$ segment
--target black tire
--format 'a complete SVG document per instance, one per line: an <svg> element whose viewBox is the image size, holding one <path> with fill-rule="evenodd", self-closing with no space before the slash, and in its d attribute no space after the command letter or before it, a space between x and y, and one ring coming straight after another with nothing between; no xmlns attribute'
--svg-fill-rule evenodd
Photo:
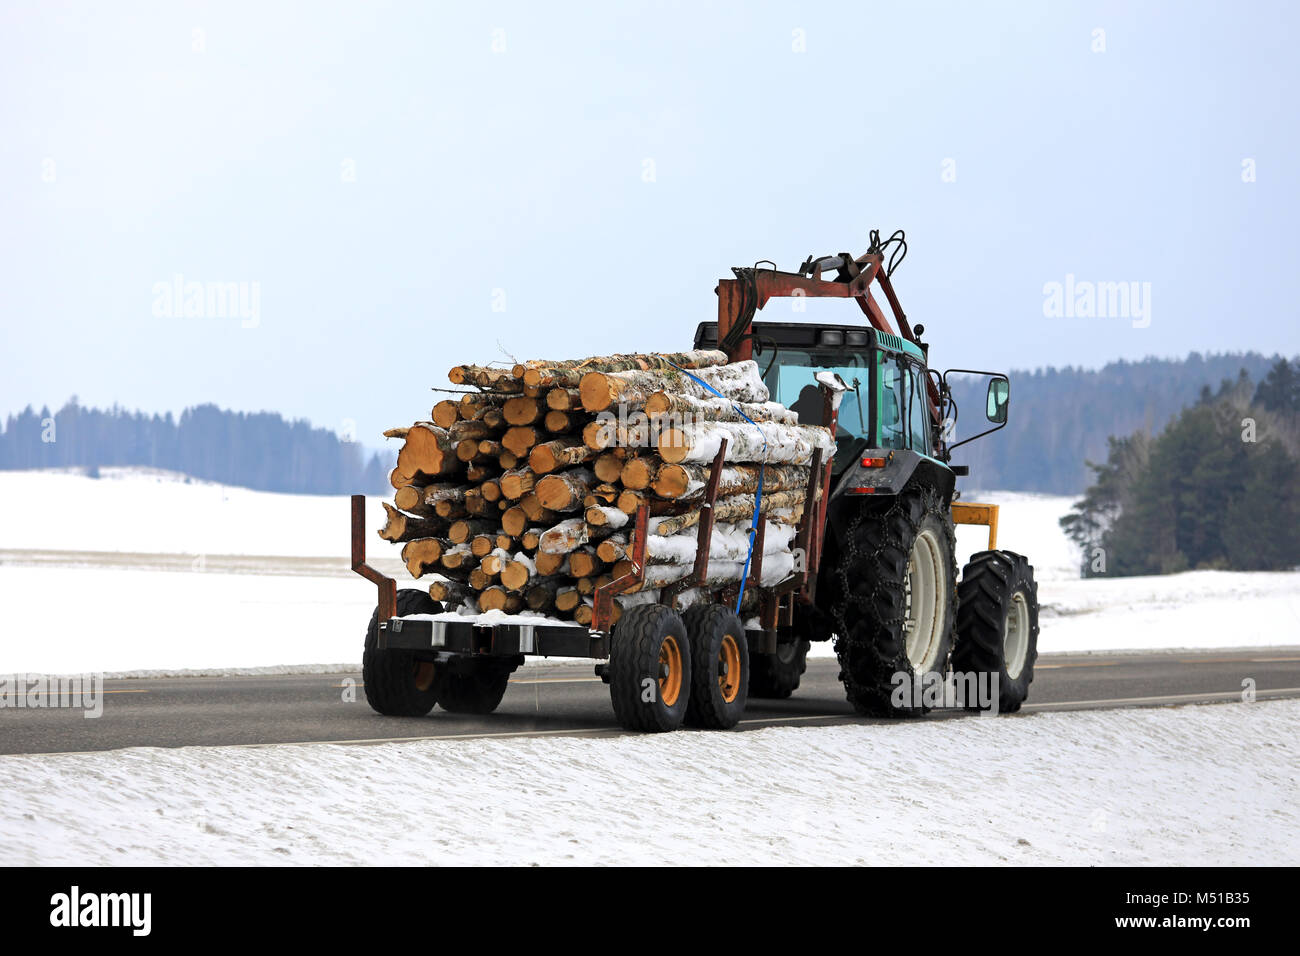
<svg viewBox="0 0 1300 956"><path fill-rule="evenodd" d="M438 701L437 667L430 661L421 661L409 650L382 650L377 647L378 631L378 610L377 606L368 625L363 654L363 685L367 701L377 713L387 716L425 716ZM440 614L444 608L424 591L406 589L396 592L396 616L421 613Z"/></svg>
<svg viewBox="0 0 1300 956"><path fill-rule="evenodd" d="M755 654L751 657L749 685L749 696L756 698L787 699L798 687L806 667L806 658L811 643L805 639L796 640L779 644L775 654Z"/></svg>
<svg viewBox="0 0 1300 956"><path fill-rule="evenodd" d="M613 630L607 674L609 678L611 698L616 718L624 729L649 732L673 731L683 723L690 696L691 678L691 657L685 624L677 613L664 605L647 604L632 607L623 614ZM665 653L671 662L668 674L661 676L661 653Z"/></svg>
<svg viewBox="0 0 1300 956"><path fill-rule="evenodd" d="M742 620L728 608L714 603L701 603L690 606L682 615L688 638L691 660L691 682L685 722L691 726L712 729L730 729L738 723L745 709L751 677L748 642Z"/></svg>
<svg viewBox="0 0 1300 956"><path fill-rule="evenodd" d="M878 716L917 716L930 710L915 690L941 678L946 671L954 635L957 598L954 528L946 500L932 486L917 484L887 502L867 502L851 517L835 556L832 612L836 631L836 650L847 699L859 713ZM922 547L933 573L934 603L933 624L924 659L914 665L907 655L905 631L911 588L909 568L914 546Z"/></svg>
<svg viewBox="0 0 1300 956"><path fill-rule="evenodd" d="M499 705L507 688L513 668L493 661L479 660L468 660L441 669L438 686L438 702L447 712L469 714L487 714L493 712Z"/></svg>
<svg viewBox="0 0 1300 956"><path fill-rule="evenodd" d="M1032 566L1024 556L1009 551L986 551L974 554L963 570L959 591L956 641L952 657L953 670L959 678L964 674L989 675L997 678L998 712L1016 712L1027 698L1036 659L1039 630L1037 589ZM1017 633L1022 633L1026 642L1022 664L1017 670L1015 660L1008 661L1008 637L1014 653ZM974 701L968 701L967 709L983 709ZM1023 602L1024 619L1017 611L1017 601ZM1020 631L1026 618L1028 631Z"/></svg>

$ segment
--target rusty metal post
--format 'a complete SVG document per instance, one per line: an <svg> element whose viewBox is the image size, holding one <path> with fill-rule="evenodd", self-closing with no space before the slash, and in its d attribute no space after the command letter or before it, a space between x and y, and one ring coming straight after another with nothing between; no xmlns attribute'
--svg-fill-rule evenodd
<svg viewBox="0 0 1300 956"><path fill-rule="evenodd" d="M632 571L595 589L593 600L593 615L590 630L594 636L608 634L612 625L614 597L641 583L644 577L648 532L649 507L647 502L642 502L636 512L631 551Z"/></svg>
<svg viewBox="0 0 1300 956"><path fill-rule="evenodd" d="M366 563L366 552L364 535L365 527L365 495L351 495L351 570L377 585L378 591L378 620L383 623L396 615L396 580L388 577Z"/></svg>

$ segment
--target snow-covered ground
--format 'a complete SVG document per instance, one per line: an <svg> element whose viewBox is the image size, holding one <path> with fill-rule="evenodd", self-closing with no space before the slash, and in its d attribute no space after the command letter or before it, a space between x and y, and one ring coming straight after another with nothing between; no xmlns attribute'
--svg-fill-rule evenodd
<svg viewBox="0 0 1300 956"><path fill-rule="evenodd" d="M997 718L656 736L439 741L363 746L326 745L128 750L95 754L0 758L6 793L0 804L0 834L9 864L81 865L274 864L685 864L1300 865L1300 702L1284 701L1135 711L1087 712Z"/></svg>
<svg viewBox="0 0 1300 956"><path fill-rule="evenodd" d="M349 506L346 497L291 496L224 487L159 472L105 468L99 480L71 472L0 472L0 673L105 671L111 673L225 672L255 669L344 669L357 666L364 627L375 603L375 588L347 570ZM1134 649L1256 647L1300 644L1300 573L1192 572L1173 576L1080 580L1073 548L1056 523L1073 499L1055 496L972 492L965 499L1001 503L999 544L1030 555L1040 585L1042 653ZM372 533L383 521L378 498L369 500L367 546L372 562L398 577L400 586L419 586L401 568L396 548ZM960 527L959 561L985 546L984 528ZM64 630L57 639L42 639L52 617L81 616L89 626Z"/></svg>

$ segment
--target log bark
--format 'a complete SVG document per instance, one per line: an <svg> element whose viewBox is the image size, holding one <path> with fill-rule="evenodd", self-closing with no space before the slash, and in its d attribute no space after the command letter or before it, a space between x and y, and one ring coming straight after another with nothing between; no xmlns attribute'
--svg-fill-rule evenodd
<svg viewBox="0 0 1300 956"><path fill-rule="evenodd" d="M599 540L616 529L608 527L593 527L581 518L571 518L563 521L543 533L539 545L539 553L562 554L566 555L582 545ZM621 515L616 509L609 509Z"/></svg>
<svg viewBox="0 0 1300 956"><path fill-rule="evenodd" d="M382 502L386 515L386 524L377 532L382 539L396 543L420 538L435 537L447 532L447 522L434 518L425 518L407 515L397 510L386 502Z"/></svg>
<svg viewBox="0 0 1300 956"><path fill-rule="evenodd" d="M803 494L791 491L782 491L762 496L761 513L768 515L769 520L792 523L798 520L791 515L802 511ZM721 522L734 522L753 518L755 498L746 494L718 500L714 507L714 520ZM702 508L695 508L680 515L651 519L650 532L656 535L669 536L697 525L702 514Z"/></svg>
<svg viewBox="0 0 1300 956"><path fill-rule="evenodd" d="M522 393L523 383L519 382L508 369L471 365L458 365L449 370L448 378L451 383L457 385L471 385L482 389L503 393Z"/></svg>
<svg viewBox="0 0 1300 956"><path fill-rule="evenodd" d="M555 598L559 588L559 582L552 578L535 578L533 583L529 585L524 595L525 606L534 611L544 612L554 608Z"/></svg>
<svg viewBox="0 0 1300 956"><path fill-rule="evenodd" d="M711 465L696 463L665 464L658 472L650 486L656 495L669 499L689 499L702 496L711 471ZM752 494L757 491L760 469L758 465L732 464L723 466L718 489L718 497L727 497L739 494ZM809 467L796 465L764 465L762 469L764 491L806 489L809 477Z"/></svg>
<svg viewBox="0 0 1300 956"><path fill-rule="evenodd" d="M461 519L452 523L448 530L447 535L453 543L459 544L468 542L472 537L482 534L494 534L497 529L494 522L483 519Z"/></svg>
<svg viewBox="0 0 1300 956"><path fill-rule="evenodd" d="M727 461L807 464L811 461L814 451L819 448L826 454L834 454L835 446L828 429L818 426L795 426L772 423L761 423L757 426L746 423L713 422L666 429L660 432L657 451L666 463L707 462L714 458L724 437L728 441Z"/></svg>
<svg viewBox="0 0 1300 956"><path fill-rule="evenodd" d="M529 465L536 474L540 475L583 463L595 457L596 451L583 444L581 440L569 437L564 437L547 441L532 448L529 454Z"/></svg>
<svg viewBox="0 0 1300 956"><path fill-rule="evenodd" d="M668 368L632 371L590 371L582 377L579 387L584 410L592 413L601 412L619 403L630 410L642 408L656 392L683 394L699 398L715 397L696 378L714 388L730 401L764 403L769 401L770 393L762 381L756 361L747 361L701 368L693 372L695 379L676 369Z"/></svg>
<svg viewBox="0 0 1300 956"><path fill-rule="evenodd" d="M581 409L580 391L576 388L554 387L547 392L546 401L548 409L561 412L576 411Z"/></svg>
<svg viewBox="0 0 1300 956"><path fill-rule="evenodd" d="M429 516L437 514L436 506L441 502L463 503L465 495L471 486L454 483L440 483L421 487L409 485L397 491L393 502L399 509L416 515Z"/></svg>
<svg viewBox="0 0 1300 956"><path fill-rule="evenodd" d="M559 361L535 360L515 365L512 371L515 378L525 384L539 387L568 388L579 386L584 372L614 372L628 370L667 369L671 363L680 367L693 369L721 365L726 362L726 354L717 350L696 350L688 352L656 354L628 354Z"/></svg>
<svg viewBox="0 0 1300 956"><path fill-rule="evenodd" d="M586 523L593 528L603 528L612 531L621 528L629 522L629 515L615 507L605 506L594 506L586 509L585 516Z"/></svg>
<svg viewBox="0 0 1300 956"><path fill-rule="evenodd" d="M794 425L799 424L798 415L780 403L771 401L761 403L747 402L732 402L712 395L703 398L676 392L661 391L655 393L646 401L644 409L647 416L655 421L669 415L685 422L731 421L744 422L747 418L755 422L771 422Z"/></svg>

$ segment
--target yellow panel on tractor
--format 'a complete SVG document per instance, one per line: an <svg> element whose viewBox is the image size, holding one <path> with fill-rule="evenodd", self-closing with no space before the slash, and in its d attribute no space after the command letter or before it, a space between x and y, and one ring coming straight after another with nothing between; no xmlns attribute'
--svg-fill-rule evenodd
<svg viewBox="0 0 1300 956"><path fill-rule="evenodd" d="M954 524L977 525L987 526L989 530L988 541L988 550L995 550L997 546L998 513L999 505L959 502L953 502L951 506L951 512Z"/></svg>

